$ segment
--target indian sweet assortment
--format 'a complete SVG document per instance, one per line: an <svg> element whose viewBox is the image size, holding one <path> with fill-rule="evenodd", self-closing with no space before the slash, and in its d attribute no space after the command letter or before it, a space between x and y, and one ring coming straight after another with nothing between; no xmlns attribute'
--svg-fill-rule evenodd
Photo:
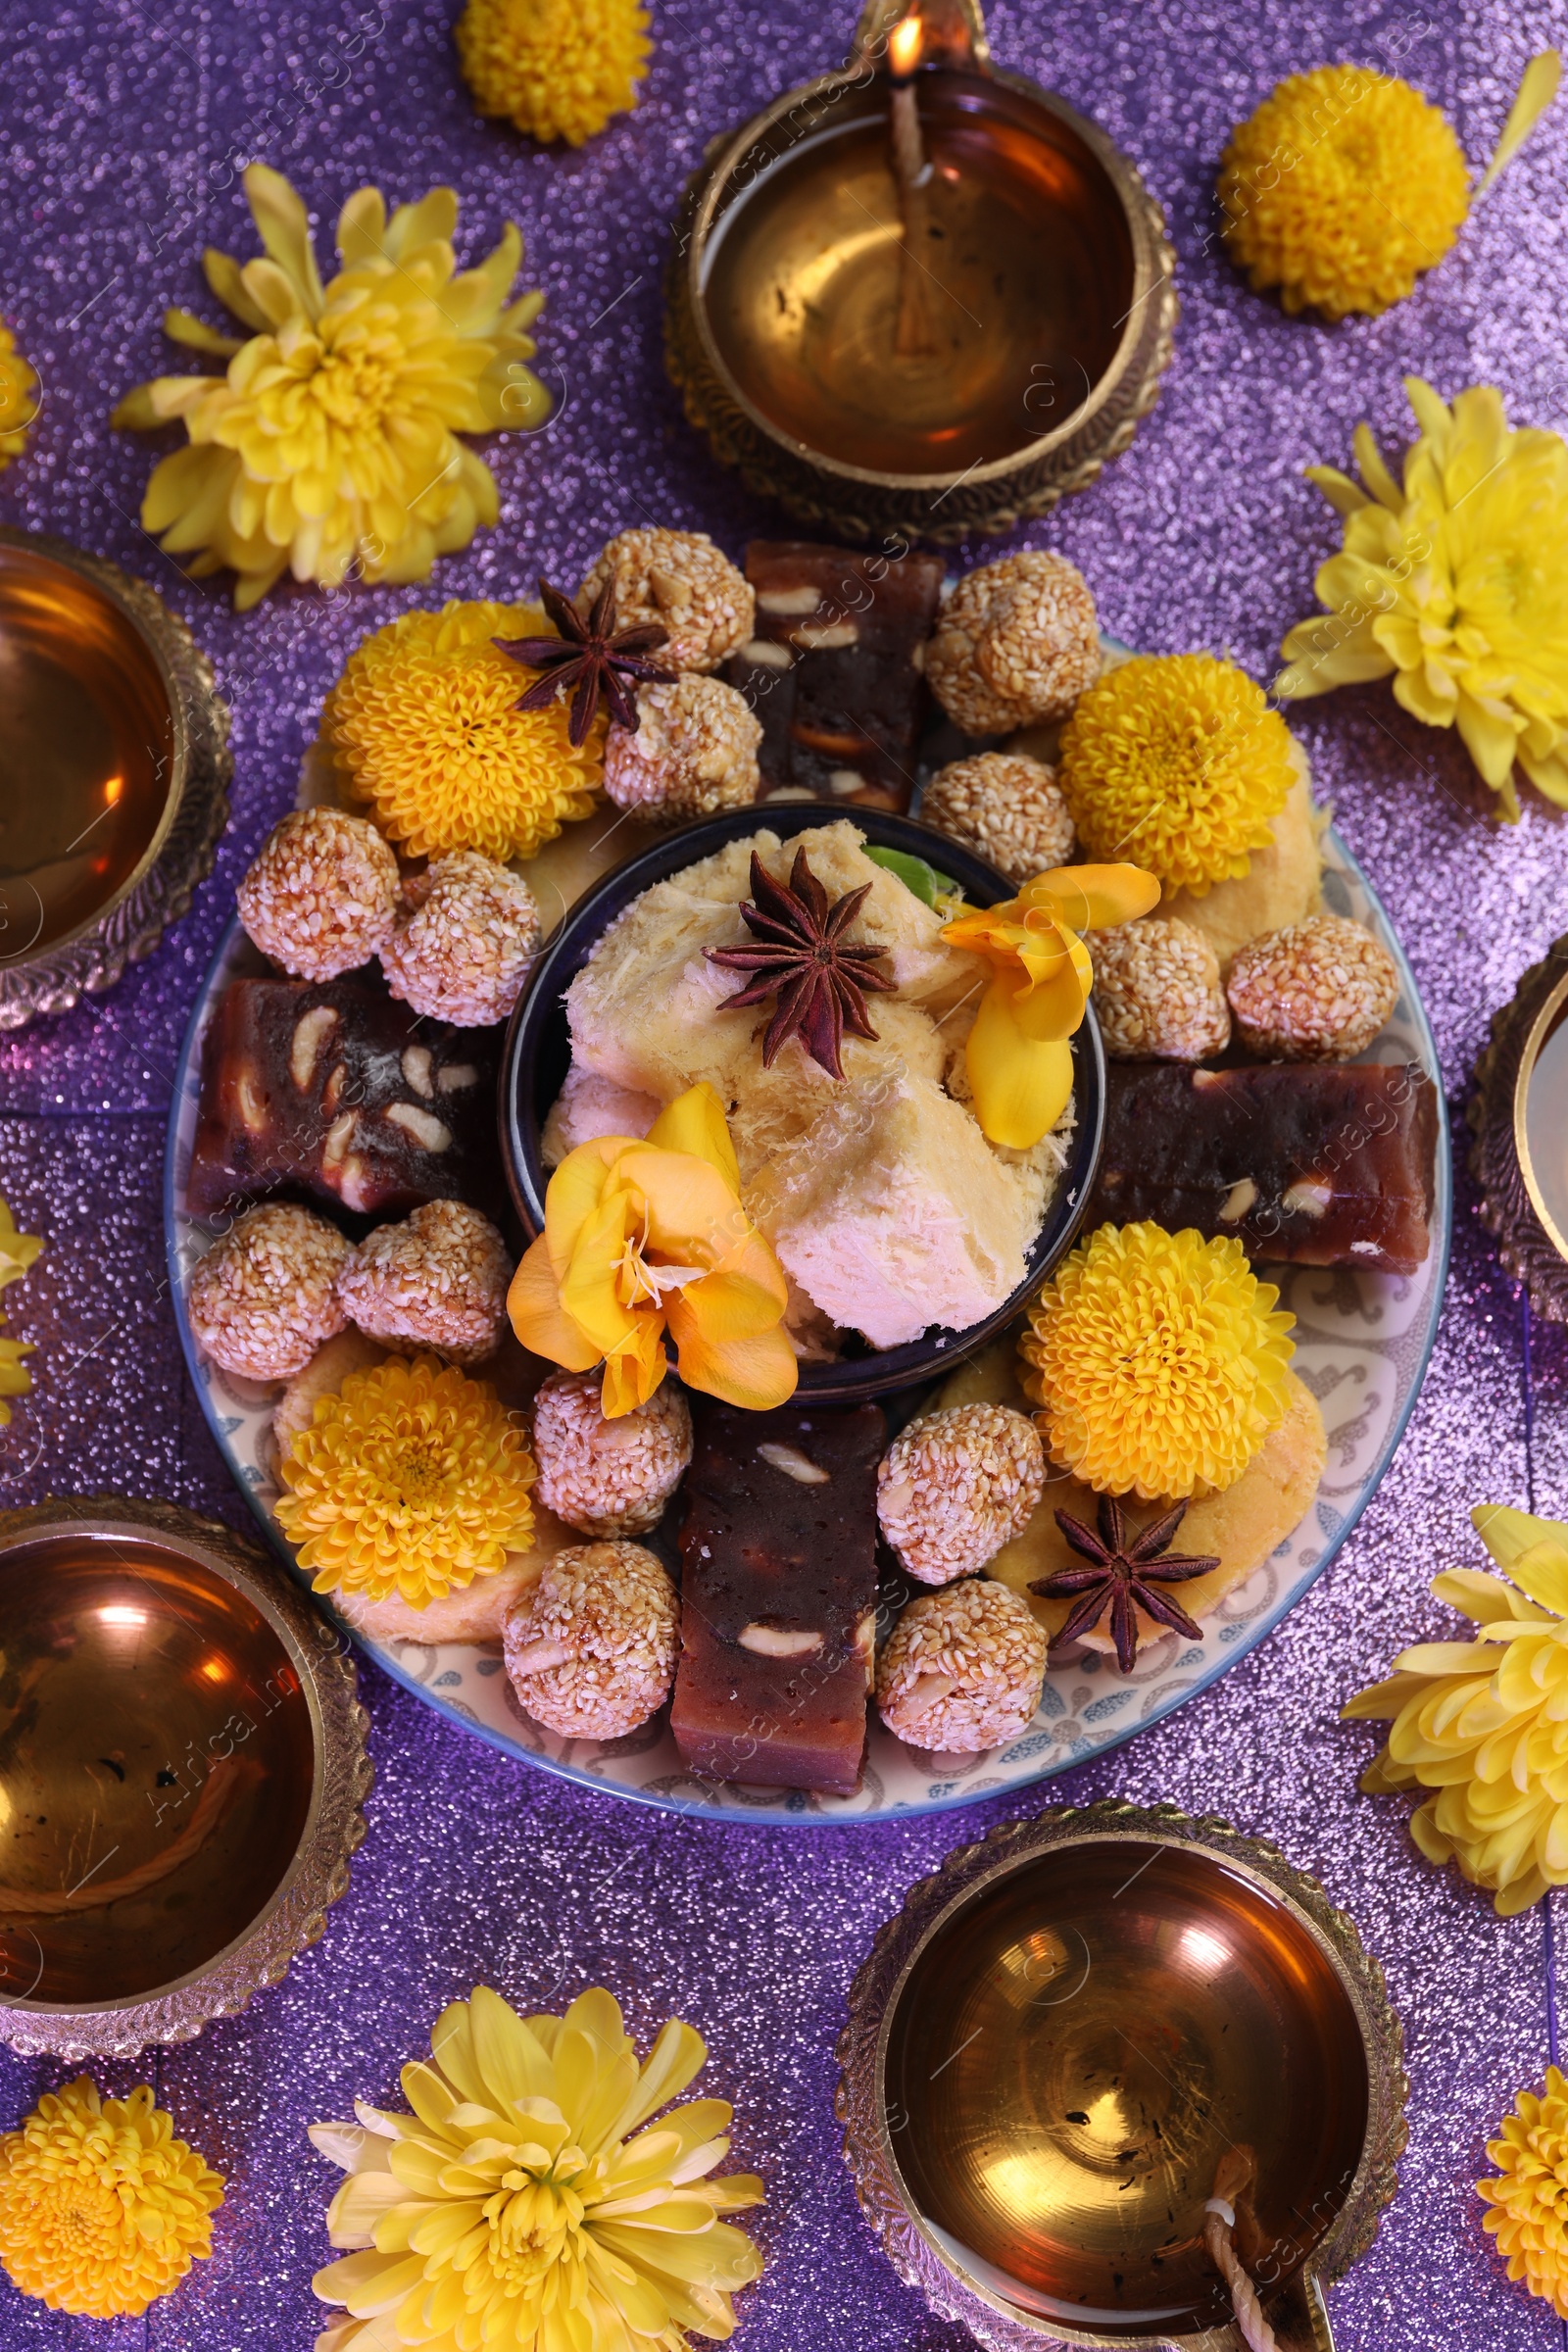
<svg viewBox="0 0 1568 2352"><path fill-rule="evenodd" d="M212 1378L270 1409L275 1518L319 1592L368 1640L488 1647L529 1739L574 1755L662 1723L690 1779L851 1798L865 1774L868 1729L935 1758L993 1749L1028 1731L1052 1669L1092 1656L1116 1677L1192 1642L1313 1505L1326 1440L1270 1267L1320 1266L1348 1281L1408 1277L1431 1251L1439 1115L1434 1085L1398 1039L1399 967L1326 883L1308 762L1281 714L1240 669L1203 652L1142 658L1102 639L1091 586L1057 555L1022 553L945 581L941 559L753 542L738 564L702 533L651 526L612 538L574 594L405 614L357 648L324 707L299 808L275 826L238 889L247 953L208 1025L188 1192L207 1243L190 1276L190 1319ZM543 1216L529 1238L513 1212L495 1116L505 1032L552 933L601 876L661 843L659 870L584 939L558 1005L561 1056L537 1107ZM1089 1186L1072 1183L1082 1120L1103 1093L1103 1144Z"/></svg>

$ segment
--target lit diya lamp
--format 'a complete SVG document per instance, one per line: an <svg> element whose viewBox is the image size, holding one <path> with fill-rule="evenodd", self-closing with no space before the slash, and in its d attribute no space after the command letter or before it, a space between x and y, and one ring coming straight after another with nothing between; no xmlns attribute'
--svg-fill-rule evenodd
<svg viewBox="0 0 1568 2352"><path fill-rule="evenodd" d="M150 588L111 564L44 535L0 528L0 1029L21 1027L37 1013L62 1011L119 980L126 964L149 953L208 869L226 814L228 712L214 691L212 670L184 626Z"/></svg>
<svg viewBox="0 0 1568 2352"><path fill-rule="evenodd" d="M690 416L723 461L808 520L860 541L897 535L941 540L1004 529L1091 480L1128 442L1169 359L1177 304L1163 217L1131 165L1094 124L1033 80L993 68L976 0L870 0L847 67L780 97L711 153L686 193L668 283L666 356Z"/></svg>

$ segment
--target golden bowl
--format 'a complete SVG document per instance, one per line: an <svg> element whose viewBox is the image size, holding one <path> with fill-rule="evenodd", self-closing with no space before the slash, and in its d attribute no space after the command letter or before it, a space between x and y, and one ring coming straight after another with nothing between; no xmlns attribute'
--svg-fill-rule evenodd
<svg viewBox="0 0 1568 2352"><path fill-rule="evenodd" d="M1505 1269L1526 1288L1533 1307L1545 1319L1568 1323L1568 938L1555 941L1545 958L1523 974L1513 999L1493 1017L1490 1043L1480 1058L1468 1118L1476 1137L1469 1159L1483 1190L1482 1220L1498 1241Z"/></svg>
<svg viewBox="0 0 1568 2352"><path fill-rule="evenodd" d="M1041 2352L1041 2346L1157 2346L1190 2352L1246 2352L1226 2292L1201 2240L1220 2157L1246 2146L1257 2161L1244 2252L1283 2352L1332 2352L1323 2289L1371 2243L1405 2137L1401 2033L1351 1922L1269 1844L1175 1810L1107 1803L1004 1826L914 1888L858 1975L839 2050L845 2148L862 2207L901 2276L996 2352Z"/></svg>
<svg viewBox="0 0 1568 2352"><path fill-rule="evenodd" d="M214 2017L236 2012L322 1932L325 1910L344 1890L371 1775L354 1668L342 1642L270 1558L220 1526L167 1504L93 1497L0 1514L0 2037L21 2051L131 2056L148 2043L188 2039Z"/></svg>
<svg viewBox="0 0 1568 2352"><path fill-rule="evenodd" d="M912 537L945 542L1004 530L1089 483L1129 441L1170 358L1177 306L1164 219L1131 164L1096 126L1040 84L992 67L976 0L870 0L850 66L782 96L731 137L715 141L687 190L666 283L666 359L690 416L722 460L808 522L895 553ZM902 348L899 324L906 234L889 129L892 83L882 66L890 25L908 14L922 18L925 62L912 80L929 176L921 192L916 245L924 332L913 352Z"/></svg>
<svg viewBox="0 0 1568 2352"><path fill-rule="evenodd" d="M183 624L144 583L54 537L0 527L0 1030L22 1027L38 1012L60 1012L111 985L154 947L209 868L227 812L228 712L214 691L213 672Z"/></svg>

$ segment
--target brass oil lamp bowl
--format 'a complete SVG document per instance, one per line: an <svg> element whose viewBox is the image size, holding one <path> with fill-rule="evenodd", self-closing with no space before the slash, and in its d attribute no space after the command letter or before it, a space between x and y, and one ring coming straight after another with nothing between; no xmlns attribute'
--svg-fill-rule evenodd
<svg viewBox="0 0 1568 2352"><path fill-rule="evenodd" d="M208 870L227 810L229 714L214 690L213 672L183 624L149 587L110 564L46 535L0 527L0 1030L22 1027L36 1014L63 1011L118 981L127 964L150 953Z"/></svg>
<svg viewBox="0 0 1568 2352"><path fill-rule="evenodd" d="M322 1933L325 1909L344 1892L370 1775L353 1664L337 1635L272 1559L225 1529L169 1504L95 1497L0 1513L0 2039L24 2052L132 2056L148 2043L185 2040L216 2016L233 2014Z"/></svg>
<svg viewBox="0 0 1568 2352"><path fill-rule="evenodd" d="M1482 1217L1497 1240L1504 1268L1526 1287L1533 1308L1544 1318L1568 1324L1568 938L1555 941L1545 958L1523 974L1513 999L1493 1017L1490 1043L1480 1058L1468 1117L1476 1138L1470 1163L1483 1188Z"/></svg>
<svg viewBox="0 0 1568 2352"><path fill-rule="evenodd" d="M1247 2150L1256 2172L1235 2237L1282 2352L1333 2352L1324 2290L1372 2241L1405 2137L1401 2033L1352 1924L1270 1844L1175 1810L1105 1803L1004 1826L950 1858L882 1931L852 1990L837 2107L860 2203L900 2275L995 2352L1135 2345L1167 2352L1247 2352L1228 2292L1204 2243L1205 2212L1222 2165Z"/></svg>
<svg viewBox="0 0 1568 2352"><path fill-rule="evenodd" d="M955 539L1004 530L1091 481L1129 442L1170 357L1177 305L1164 218L1131 164L1095 125L1034 80L994 68L975 0L869 0L849 66L785 94L729 138L715 141L687 191L667 278L666 358L689 416L723 461L806 521L852 542ZM908 147L895 133L899 102Z"/></svg>

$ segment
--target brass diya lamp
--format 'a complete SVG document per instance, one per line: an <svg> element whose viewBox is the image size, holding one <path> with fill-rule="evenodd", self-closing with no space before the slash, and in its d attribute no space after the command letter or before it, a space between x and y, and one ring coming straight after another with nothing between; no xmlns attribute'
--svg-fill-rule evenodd
<svg viewBox="0 0 1568 2352"><path fill-rule="evenodd" d="M1170 357L1177 305L1164 218L1133 167L1097 126L1037 82L992 66L977 0L869 0L847 67L783 95L731 136L715 141L687 190L666 283L666 359L690 416L722 460L808 523L851 541L953 540L1004 530L1091 481L1129 442Z"/></svg>
<svg viewBox="0 0 1568 2352"><path fill-rule="evenodd" d="M228 712L214 691L213 671L183 624L147 586L111 564L45 535L0 527L0 1029L20 1028L39 1012L61 1012L118 980L187 907L193 887L207 872L227 812Z"/></svg>
<svg viewBox="0 0 1568 2352"><path fill-rule="evenodd" d="M0 2038L22 2052L132 2056L148 2043L187 2039L214 2017L236 2012L322 1932L325 1910L344 1891L370 1776L354 1668L341 1641L274 1562L222 1527L167 1504L96 1497L0 1513Z"/></svg>
<svg viewBox="0 0 1568 2352"><path fill-rule="evenodd" d="M951 1856L882 1931L852 1990L837 2107L860 2203L898 2272L995 2352L1042 2352L1043 2346L1159 2347L1161 2352L1247 2352L1228 2290L1204 2236L1217 2180L1250 2179L1233 2209L1234 2242L1282 2352L1333 2352L1324 2290L1372 2241L1405 2137L1401 2033L1352 1924L1270 1844L1167 1808L1105 1803L1004 1826Z"/></svg>
<svg viewBox="0 0 1568 2352"><path fill-rule="evenodd" d="M1482 1220L1498 1239L1503 1266L1525 1287L1534 1309L1546 1319L1568 1323L1568 936L1555 942L1545 958L1523 975L1512 1001L1494 1016L1490 1042L1476 1068L1476 1091L1467 1113L1476 1136L1470 1163L1483 1188Z"/></svg>

